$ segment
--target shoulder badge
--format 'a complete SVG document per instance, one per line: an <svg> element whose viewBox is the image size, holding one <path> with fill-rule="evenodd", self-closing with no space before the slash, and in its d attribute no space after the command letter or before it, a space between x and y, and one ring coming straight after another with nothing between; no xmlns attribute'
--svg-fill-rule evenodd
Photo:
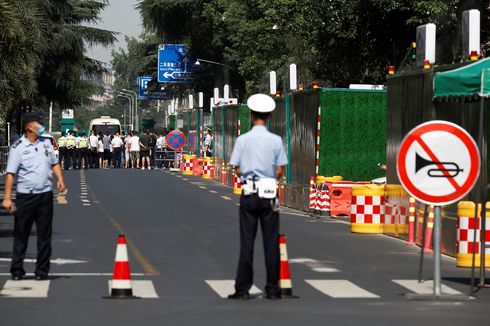
<svg viewBox="0 0 490 326"><path fill-rule="evenodd" d="M18 145L22 143L22 139L20 139L16 141L12 146L12 148L16 148Z"/></svg>

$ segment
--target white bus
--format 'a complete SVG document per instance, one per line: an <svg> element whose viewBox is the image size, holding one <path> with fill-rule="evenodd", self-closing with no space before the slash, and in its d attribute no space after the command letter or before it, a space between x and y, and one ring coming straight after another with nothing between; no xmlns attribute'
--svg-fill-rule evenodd
<svg viewBox="0 0 490 326"><path fill-rule="evenodd" d="M121 133L121 125L119 120L114 118L112 118L109 116L100 116L102 117L91 120L89 128L90 131L94 130L97 136L101 133L104 135L107 133L111 134L109 135L113 135L117 132Z"/></svg>

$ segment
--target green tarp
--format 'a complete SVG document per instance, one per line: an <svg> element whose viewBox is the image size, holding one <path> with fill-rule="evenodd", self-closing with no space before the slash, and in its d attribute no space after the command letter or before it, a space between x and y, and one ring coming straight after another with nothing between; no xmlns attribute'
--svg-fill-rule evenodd
<svg viewBox="0 0 490 326"><path fill-rule="evenodd" d="M434 79L434 99L450 98L461 98L474 99L480 96L483 97L490 97L490 58L486 58L460 68L449 71L436 73Z"/></svg>

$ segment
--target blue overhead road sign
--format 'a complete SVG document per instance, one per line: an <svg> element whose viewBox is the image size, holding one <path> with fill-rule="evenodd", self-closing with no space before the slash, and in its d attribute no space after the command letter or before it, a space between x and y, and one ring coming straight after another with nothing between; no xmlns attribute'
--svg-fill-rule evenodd
<svg viewBox="0 0 490 326"><path fill-rule="evenodd" d="M181 44L164 44L159 46L158 55L158 82L165 83L191 83L192 79L191 76L191 61L186 52L185 45Z"/></svg>
<svg viewBox="0 0 490 326"><path fill-rule="evenodd" d="M151 99L158 99L163 100L172 98L172 92L169 90L162 90L160 85L155 81L154 82L152 76L140 76L137 78L138 92L138 99L146 100Z"/></svg>

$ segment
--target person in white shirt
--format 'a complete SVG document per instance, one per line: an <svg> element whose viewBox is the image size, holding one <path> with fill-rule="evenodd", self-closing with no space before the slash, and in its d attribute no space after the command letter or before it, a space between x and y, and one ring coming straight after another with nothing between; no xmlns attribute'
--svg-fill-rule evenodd
<svg viewBox="0 0 490 326"><path fill-rule="evenodd" d="M162 134L164 133L159 133L156 142L155 163L156 167L159 168L166 167L165 161L166 137Z"/></svg>
<svg viewBox="0 0 490 326"><path fill-rule="evenodd" d="M99 168L98 161L98 150L97 152L98 144L98 139L96 135L94 130L92 130L90 136L89 135L90 155L90 168Z"/></svg>
<svg viewBox="0 0 490 326"><path fill-rule="evenodd" d="M130 162L129 147L129 143L131 136L129 133L124 139L125 155L125 168L127 168L130 166L131 160Z"/></svg>
<svg viewBox="0 0 490 326"><path fill-rule="evenodd" d="M117 131L111 142L111 148L113 155L113 167L116 168L120 168L121 166L121 157L123 142L119 136L120 135Z"/></svg>
<svg viewBox="0 0 490 326"><path fill-rule="evenodd" d="M140 156L140 143L139 138L134 130L131 133L131 137L129 141L129 151L131 163L131 168L134 169L135 167L139 170Z"/></svg>
<svg viewBox="0 0 490 326"><path fill-rule="evenodd" d="M98 147L97 145L98 151L99 167L101 168L105 167L103 166L104 156L104 146L102 142L102 137L101 135L98 141Z"/></svg>

